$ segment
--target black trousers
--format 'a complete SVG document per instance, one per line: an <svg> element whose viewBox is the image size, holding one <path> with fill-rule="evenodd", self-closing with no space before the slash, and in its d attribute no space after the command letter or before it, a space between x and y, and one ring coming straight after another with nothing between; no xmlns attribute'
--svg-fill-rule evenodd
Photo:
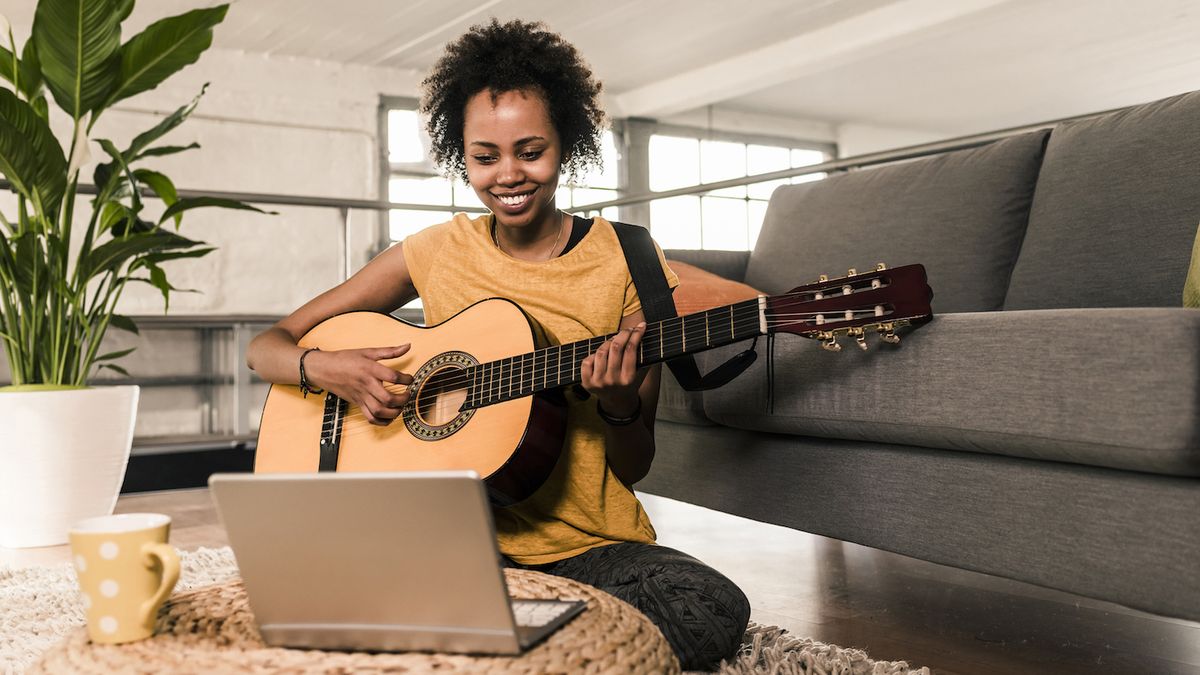
<svg viewBox="0 0 1200 675"><path fill-rule="evenodd" d="M711 670L723 659L733 656L740 647L750 614L749 602L743 592L725 576L696 559L674 549L656 545L626 542L592 549L574 557L543 565L521 565L504 556L503 562L506 567L534 570L575 580L600 589L634 606L646 615L661 631L679 659L684 670Z"/></svg>

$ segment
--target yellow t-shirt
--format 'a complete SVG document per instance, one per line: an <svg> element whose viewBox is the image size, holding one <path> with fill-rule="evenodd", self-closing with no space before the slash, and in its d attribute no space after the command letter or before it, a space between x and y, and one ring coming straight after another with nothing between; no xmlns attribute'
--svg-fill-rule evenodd
<svg viewBox="0 0 1200 675"><path fill-rule="evenodd" d="M622 318L642 308L612 224L598 216L582 240L565 254L540 263L514 259L498 249L491 238L492 215L473 218L460 213L450 221L423 230L403 240L402 249L414 286L422 299L427 325L441 323L476 302L499 295L515 302L538 324L548 345L568 343L615 332ZM528 499L514 506L493 511L500 552L523 564L543 564L574 556L599 546L626 541L653 543L657 535L636 495L613 474L607 463L603 423L595 413L594 400L581 401L568 393L568 425L562 454L547 482ZM679 283L658 249L658 254L671 288Z"/></svg>

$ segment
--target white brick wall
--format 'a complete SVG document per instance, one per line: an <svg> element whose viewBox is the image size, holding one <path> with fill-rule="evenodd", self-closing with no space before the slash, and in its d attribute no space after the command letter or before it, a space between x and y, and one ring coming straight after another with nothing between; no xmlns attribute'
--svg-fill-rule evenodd
<svg viewBox="0 0 1200 675"><path fill-rule="evenodd" d="M381 94L417 96L419 72L356 66L289 57L211 50L194 65L182 71L158 89L120 103L97 123L93 136L111 138L121 148L168 113L191 100L206 81L211 84L192 117L162 140L170 144L200 143L201 149L157 159L146 165L170 175L179 189L191 189L377 199L379 163L377 112ZM210 209L186 213L182 234L214 244L219 250L202 259L177 261L165 268L174 286L201 290L198 294L172 294L171 312L185 314L283 314L338 282L342 255L341 216L335 209L269 206L280 214L271 216L238 211ZM378 215L367 211L351 211L352 268L361 267L376 242ZM163 304L157 289L142 285L127 288L121 310L131 314L161 313ZM103 153L93 144L93 167Z"/></svg>

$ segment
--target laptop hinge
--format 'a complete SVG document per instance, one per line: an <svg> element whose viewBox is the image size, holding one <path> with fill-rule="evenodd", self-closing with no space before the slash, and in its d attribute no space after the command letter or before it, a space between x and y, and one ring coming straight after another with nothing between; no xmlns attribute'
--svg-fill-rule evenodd
<svg viewBox="0 0 1200 675"><path fill-rule="evenodd" d="M319 471L324 472L336 471L337 467L343 424L348 406L347 402L331 393L327 393L324 402L324 412L319 445L320 450Z"/></svg>

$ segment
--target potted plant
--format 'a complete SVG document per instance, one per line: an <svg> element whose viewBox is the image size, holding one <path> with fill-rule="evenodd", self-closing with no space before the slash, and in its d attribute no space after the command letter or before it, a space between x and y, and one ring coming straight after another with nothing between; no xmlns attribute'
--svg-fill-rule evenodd
<svg viewBox="0 0 1200 675"><path fill-rule="evenodd" d="M196 60L212 43L213 28L224 19L228 5L199 9L158 21L122 44L121 25L133 10L135 0L38 0L30 37L19 47L6 20L0 24L0 75L9 85L0 86L0 173L16 196L16 210L0 214L0 335L13 383L0 392L0 424L5 437L0 447L0 546L49 546L66 542L67 529L75 519L111 513L121 486L131 445L138 394L137 386L87 387L89 378L104 367L128 375L115 361L133 350L100 353L101 342L109 328L137 333L133 320L116 312L122 292L128 283L148 283L162 292L165 309L173 290L162 266L175 259L202 257L215 249L178 233L185 211L212 206L258 210L239 202L210 198L180 198L171 179L147 166L157 158L199 147L161 144L160 139L188 118L203 92L120 149L112 140L91 137L98 120L115 103L151 89ZM106 157L93 172L94 197L81 204L79 168L89 162L92 143ZM165 207L153 218L143 199L152 194ZM51 121L72 130L64 145L51 130Z"/></svg>

